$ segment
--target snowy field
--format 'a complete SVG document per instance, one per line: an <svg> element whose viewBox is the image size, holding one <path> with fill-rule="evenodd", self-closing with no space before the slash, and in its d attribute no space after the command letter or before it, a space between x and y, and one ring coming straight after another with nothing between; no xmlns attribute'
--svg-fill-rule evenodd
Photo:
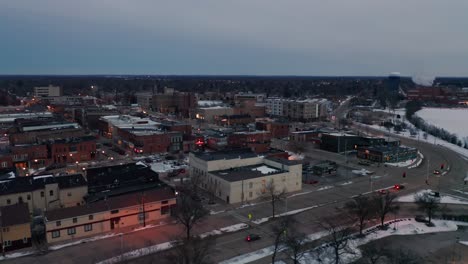
<svg viewBox="0 0 468 264"><path fill-rule="evenodd" d="M442 194L440 196L440 203L443 204L468 204L468 200L454 196L450 195ZM425 193L433 193L433 191L429 189L425 190L423 190L417 193L415 193L408 195L398 197L397 200L399 202L415 202L415 195L421 195Z"/></svg>
<svg viewBox="0 0 468 264"><path fill-rule="evenodd" d="M459 139L463 141L468 142L468 108L424 108L415 114L423 119L427 122L427 123L444 129L448 131L457 135Z"/></svg>

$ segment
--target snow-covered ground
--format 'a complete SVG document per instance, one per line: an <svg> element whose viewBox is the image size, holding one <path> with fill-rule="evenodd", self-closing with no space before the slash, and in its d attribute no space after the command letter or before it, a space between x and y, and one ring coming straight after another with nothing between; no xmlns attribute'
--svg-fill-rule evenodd
<svg viewBox="0 0 468 264"><path fill-rule="evenodd" d="M173 247L173 242L171 241L172 242L167 242L147 247L138 249L131 251L127 252L122 255L117 256L97 263L98 264L110 264L122 262L126 260L129 260L137 258L143 256L156 253L157 252L169 249Z"/></svg>
<svg viewBox="0 0 468 264"><path fill-rule="evenodd" d="M444 194L440 194L440 203L445 204L468 204L468 200L450 195ZM425 193L433 193L433 191L429 189L425 190L423 190L416 193L398 197L397 200L399 202L415 202L415 196L417 195L421 195Z"/></svg>
<svg viewBox="0 0 468 264"><path fill-rule="evenodd" d="M424 108L415 114L423 119L427 122L427 123L444 129L448 131L457 135L459 139L467 143L468 143L468 108Z"/></svg>
<svg viewBox="0 0 468 264"><path fill-rule="evenodd" d="M419 130L419 136L412 136L408 130L397 133L393 131L393 128L390 128L390 133L394 135L412 139L417 140L431 144L440 145L445 147L461 155L463 158L468 160L468 149L463 148L456 145L432 136L428 134L426 140L423 136L424 132ZM386 128L382 126L376 125L367 125L362 123L358 123L362 128L364 133L365 127L369 127L380 131L384 133L388 133L389 132ZM409 128L413 128L415 129L413 125L407 121L405 122Z"/></svg>
<svg viewBox="0 0 468 264"><path fill-rule="evenodd" d="M399 219L393 222L387 230L382 230L378 228L374 227L367 229L364 233L371 231L368 235L363 238L351 239L348 244L351 252L355 254L343 254L340 263L351 263L357 260L361 257L359 246L363 245L375 240L394 235L408 235L455 231L458 229L457 222L441 220L433 220L435 227L429 227L424 223L417 222L413 219ZM319 253L313 251L306 253L300 263L305 264L313 264L334 263L333 253L331 247L327 247ZM316 261L319 256L321 261Z"/></svg>
<svg viewBox="0 0 468 264"><path fill-rule="evenodd" d="M411 159L413 160L402 161L404 162L390 163L391 162L385 163L385 164L389 166L398 167L407 167L412 165L416 163L417 161L417 159Z"/></svg>
<svg viewBox="0 0 468 264"><path fill-rule="evenodd" d="M341 263L350 263L359 259L361 255L358 247L378 239L393 235L409 235L442 232L456 231L459 223L454 221L437 220L433 220L435 227L429 227L423 223L416 222L414 219L397 219L399 220L389 222L390 227L386 230L382 230L376 227L377 226L369 228L364 231L368 235L363 238L350 239L349 246L351 251L356 252L356 254L344 254ZM274 247L270 246L220 262L220 264L232 264L236 263L243 264L252 262L272 255L274 251ZM334 263L333 255L331 251L331 247L325 247L325 249L318 253L312 250L306 253L300 263L306 264L313 264ZM320 232L308 235L307 243L327 236L328 232ZM280 247L279 251L283 251L285 247ZM317 261L318 257L320 257L321 262ZM465 225L468 223L460 223Z"/></svg>

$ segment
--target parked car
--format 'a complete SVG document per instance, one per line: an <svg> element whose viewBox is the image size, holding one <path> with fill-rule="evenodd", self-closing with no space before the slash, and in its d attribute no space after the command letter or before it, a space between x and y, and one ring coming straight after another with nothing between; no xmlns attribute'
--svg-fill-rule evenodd
<svg viewBox="0 0 468 264"><path fill-rule="evenodd" d="M438 170L434 170L433 173L433 174L438 175L442 173Z"/></svg>

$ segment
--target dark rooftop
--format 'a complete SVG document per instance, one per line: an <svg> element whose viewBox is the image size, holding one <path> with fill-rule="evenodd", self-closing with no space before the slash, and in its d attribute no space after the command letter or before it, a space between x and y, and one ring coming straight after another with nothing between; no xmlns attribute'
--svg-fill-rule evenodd
<svg viewBox="0 0 468 264"><path fill-rule="evenodd" d="M16 193L28 192L40 189L43 189L45 185L50 184L58 183L60 189L74 188L75 187L86 186L86 181L81 174L77 174L61 176L55 176L51 174L45 175L40 175L24 177L18 177L4 180L0 181L0 195Z"/></svg>
<svg viewBox="0 0 468 264"><path fill-rule="evenodd" d="M282 158L274 157L268 157L265 159L277 162L281 164L288 165L294 165L301 164L304 162L301 160L290 160Z"/></svg>
<svg viewBox="0 0 468 264"><path fill-rule="evenodd" d="M147 190L143 192L134 193L113 197L93 203L90 203L85 205L73 207L57 209L57 210L46 211L45 214L47 221L52 221L70 218L80 216L101 212L109 211L134 206L142 203L142 198L145 203L168 200L176 197L173 190L168 187L161 189Z"/></svg>
<svg viewBox="0 0 468 264"><path fill-rule="evenodd" d="M127 164L119 165L95 168L91 168L87 170L87 176L89 191L91 193L95 193L108 190L121 188L148 183L155 183L160 181L157 173L151 170L151 168L141 163L129 163Z"/></svg>
<svg viewBox="0 0 468 264"><path fill-rule="evenodd" d="M29 212L28 205L27 203L19 203L17 204L0 207L0 216L1 226L3 227L16 225L21 224L25 224L30 222L30 216Z"/></svg>
<svg viewBox="0 0 468 264"><path fill-rule="evenodd" d="M286 171L263 164L259 164L255 165L252 165L240 167L224 170L214 171L210 172L210 173L223 179L230 182L245 180L277 174L283 173Z"/></svg>
<svg viewBox="0 0 468 264"><path fill-rule="evenodd" d="M207 161L217 160L230 159L236 159L240 158L241 159L257 157L258 155L253 152L249 149L237 149L233 150L227 150L211 152L193 152L194 155L198 158Z"/></svg>

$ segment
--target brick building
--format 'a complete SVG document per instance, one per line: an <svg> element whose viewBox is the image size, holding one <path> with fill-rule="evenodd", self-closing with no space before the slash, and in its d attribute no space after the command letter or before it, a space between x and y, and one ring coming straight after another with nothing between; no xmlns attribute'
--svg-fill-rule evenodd
<svg viewBox="0 0 468 264"><path fill-rule="evenodd" d="M256 122L256 129L258 130L262 130L270 132L272 138L283 138L288 136L289 134L289 125L287 122L269 121L258 121L260 122Z"/></svg>

